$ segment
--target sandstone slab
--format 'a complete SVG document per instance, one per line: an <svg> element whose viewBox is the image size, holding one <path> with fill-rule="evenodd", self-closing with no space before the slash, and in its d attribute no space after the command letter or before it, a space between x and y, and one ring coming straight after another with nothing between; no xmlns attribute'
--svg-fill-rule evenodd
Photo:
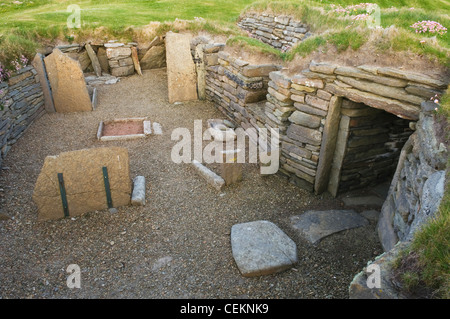
<svg viewBox="0 0 450 319"><path fill-rule="evenodd" d="M50 113L55 112L55 107L53 102L53 98L47 73L45 69L44 58L43 54L37 53L34 59L33 58L32 64L36 71L38 75L42 90L44 99L45 110Z"/></svg>
<svg viewBox="0 0 450 319"><path fill-rule="evenodd" d="M231 239L232 253L238 268L243 276L248 277L272 274L291 268L298 260L296 244L279 228L271 222L262 220L233 225L231 229Z"/></svg>
<svg viewBox="0 0 450 319"><path fill-rule="evenodd" d="M169 103L179 102L193 100L197 100L197 78L195 70L195 65L193 61L190 49L190 41L191 37L188 35L168 32L166 36L166 61L167 67L168 87Z"/></svg>
<svg viewBox="0 0 450 319"><path fill-rule="evenodd" d="M68 206L69 216L77 216L87 212L106 209L108 206L102 168L107 166L112 202L115 207L124 206L130 204L131 186L128 151L124 148L112 147L108 148L96 148L65 152L57 156L47 156L36 183L33 195L33 199L38 208L38 220L44 220L59 219L65 217L59 184L58 173L62 173L63 177Z"/></svg>
<svg viewBox="0 0 450 319"><path fill-rule="evenodd" d="M54 107L57 112L68 112L91 111L92 109L91 99L86 85L84 75L79 62L74 60L67 56L58 49L55 49L52 54L51 54L44 59L45 64L53 96Z"/></svg>
<svg viewBox="0 0 450 319"><path fill-rule="evenodd" d="M311 210L299 215L291 217L291 226L300 233L300 235L313 244L317 244L323 238L338 232L358 227L366 226L369 222L364 217L352 210L339 210L317 211Z"/></svg>

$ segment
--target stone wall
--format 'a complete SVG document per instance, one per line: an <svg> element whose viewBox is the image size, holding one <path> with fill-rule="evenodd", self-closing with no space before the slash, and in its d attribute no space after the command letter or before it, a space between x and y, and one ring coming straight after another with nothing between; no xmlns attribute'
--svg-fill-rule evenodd
<svg viewBox="0 0 450 319"><path fill-rule="evenodd" d="M383 248L387 251L393 248L398 241L406 241L411 240L414 233L424 221L433 216L438 208L444 192L446 167L448 155L447 146L440 142L435 132L436 119L433 113L436 104L428 102L423 104L416 130L410 137L402 150L396 171L391 184L387 199L383 205L378 226L378 232Z"/></svg>
<svg viewBox="0 0 450 319"><path fill-rule="evenodd" d="M217 44L204 47L204 57L206 72L206 96L207 100L213 101L218 109L222 111L228 118L246 130L249 128L255 128L255 134L248 137L257 144L258 138L258 130L261 128L273 128L267 120L265 113L265 103L266 97L269 87L269 73L282 67L273 64L255 65L251 65L247 62L237 58L232 57L229 53L222 51L223 45Z"/></svg>
<svg viewBox="0 0 450 319"><path fill-rule="evenodd" d="M446 86L445 82L419 74L391 68L362 65L357 67L340 66L329 63L311 63L309 68L297 74L291 74L275 65L252 65L221 50L205 50L204 59L207 71L205 78L207 97L229 118L244 128L278 128L280 141L280 166L279 173L287 177L292 183L318 194L328 190L334 196L344 191L388 180L395 170L400 150L412 131L408 128L419 119L421 102L428 100L437 93L442 94ZM255 135L251 140L258 140Z"/></svg>
<svg viewBox="0 0 450 319"><path fill-rule="evenodd" d="M390 179L395 171L400 151L408 138L413 133L409 126L409 122L384 111L369 107L361 103L357 103L344 99L341 106L341 116L348 117L348 135L338 188L339 192L343 192L368 186L379 184Z"/></svg>
<svg viewBox="0 0 450 319"><path fill-rule="evenodd" d="M310 35L308 26L299 21L297 21L291 17L283 15L277 15L265 13L260 14L258 13L248 13L241 17L238 26L249 33L253 37L258 39L270 45L275 48L285 51L289 50L292 46L308 37Z"/></svg>
<svg viewBox="0 0 450 319"><path fill-rule="evenodd" d="M0 148L1 152L0 161L0 168L4 158L12 146L24 132L33 121L44 113L45 113L44 100L43 94L36 70L32 66L28 66L18 71L11 76L7 82L0 83L0 99L2 106L0 110Z"/></svg>
<svg viewBox="0 0 450 319"><path fill-rule="evenodd" d="M102 72L116 77L129 76L142 70L166 67L165 46L164 37L158 36L148 43L139 44L134 42L128 43L121 43L113 40L105 43L90 43L89 46L93 53L90 58L89 53L88 45L76 44L57 46L61 51L80 63L81 69L86 73L94 72L96 68ZM136 53L133 59L133 50ZM96 74L99 76L102 74Z"/></svg>

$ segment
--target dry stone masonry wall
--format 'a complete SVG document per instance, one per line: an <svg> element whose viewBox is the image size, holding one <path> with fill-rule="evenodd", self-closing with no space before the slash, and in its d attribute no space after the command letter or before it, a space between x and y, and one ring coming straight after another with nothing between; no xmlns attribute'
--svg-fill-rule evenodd
<svg viewBox="0 0 450 319"><path fill-rule="evenodd" d="M248 13L242 17L238 23L238 26L249 33L253 37L258 39L270 45L275 48L285 51L289 50L293 46L297 43L307 38L310 34L309 29L307 25L288 16L282 15L276 15L265 13L260 14L258 13Z"/></svg>
<svg viewBox="0 0 450 319"><path fill-rule="evenodd" d="M0 100L2 104L0 111L0 147L1 151L0 162L0 168L4 158L12 146L35 119L45 113L43 93L36 70L32 66L28 66L18 71L10 77L8 81L0 84Z"/></svg>
<svg viewBox="0 0 450 319"><path fill-rule="evenodd" d="M421 103L438 93L442 94L446 86L444 82L424 75L391 68L362 65L357 67L341 66L330 63L311 63L309 68L297 74L291 74L275 65L253 65L222 50L223 46L218 44L210 44L205 47L204 56L206 75L205 79L207 96L227 117L243 128L279 128L280 148L280 166L279 173L287 177L292 183L318 194L328 190L334 196L341 192L378 183L390 178L395 170L399 153L405 142L412 133L411 128L419 118ZM257 143L258 135L249 138Z"/></svg>

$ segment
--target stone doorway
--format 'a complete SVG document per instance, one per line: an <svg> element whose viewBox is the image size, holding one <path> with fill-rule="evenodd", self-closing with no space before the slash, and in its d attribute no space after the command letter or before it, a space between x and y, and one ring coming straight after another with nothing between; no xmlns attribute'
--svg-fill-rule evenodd
<svg viewBox="0 0 450 319"><path fill-rule="evenodd" d="M351 191L390 182L396 169L401 150L409 137L413 132L409 121L382 110L370 107L362 103L357 103L342 97L340 112L340 119L335 150L331 166L330 177L327 190L334 196Z"/></svg>

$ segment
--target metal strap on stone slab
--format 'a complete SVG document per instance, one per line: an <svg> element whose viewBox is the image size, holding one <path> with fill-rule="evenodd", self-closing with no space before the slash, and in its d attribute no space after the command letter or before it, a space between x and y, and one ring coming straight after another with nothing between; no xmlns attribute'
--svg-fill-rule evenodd
<svg viewBox="0 0 450 319"><path fill-rule="evenodd" d="M102 167L104 183L105 187L106 195L107 200L108 208L113 208L113 205L112 200L110 187L108 174L107 167Z"/></svg>
<svg viewBox="0 0 450 319"><path fill-rule="evenodd" d="M68 205L66 193L63 176L63 173L58 173L58 178L60 191L63 209L64 215L65 218L69 217L69 214Z"/></svg>

